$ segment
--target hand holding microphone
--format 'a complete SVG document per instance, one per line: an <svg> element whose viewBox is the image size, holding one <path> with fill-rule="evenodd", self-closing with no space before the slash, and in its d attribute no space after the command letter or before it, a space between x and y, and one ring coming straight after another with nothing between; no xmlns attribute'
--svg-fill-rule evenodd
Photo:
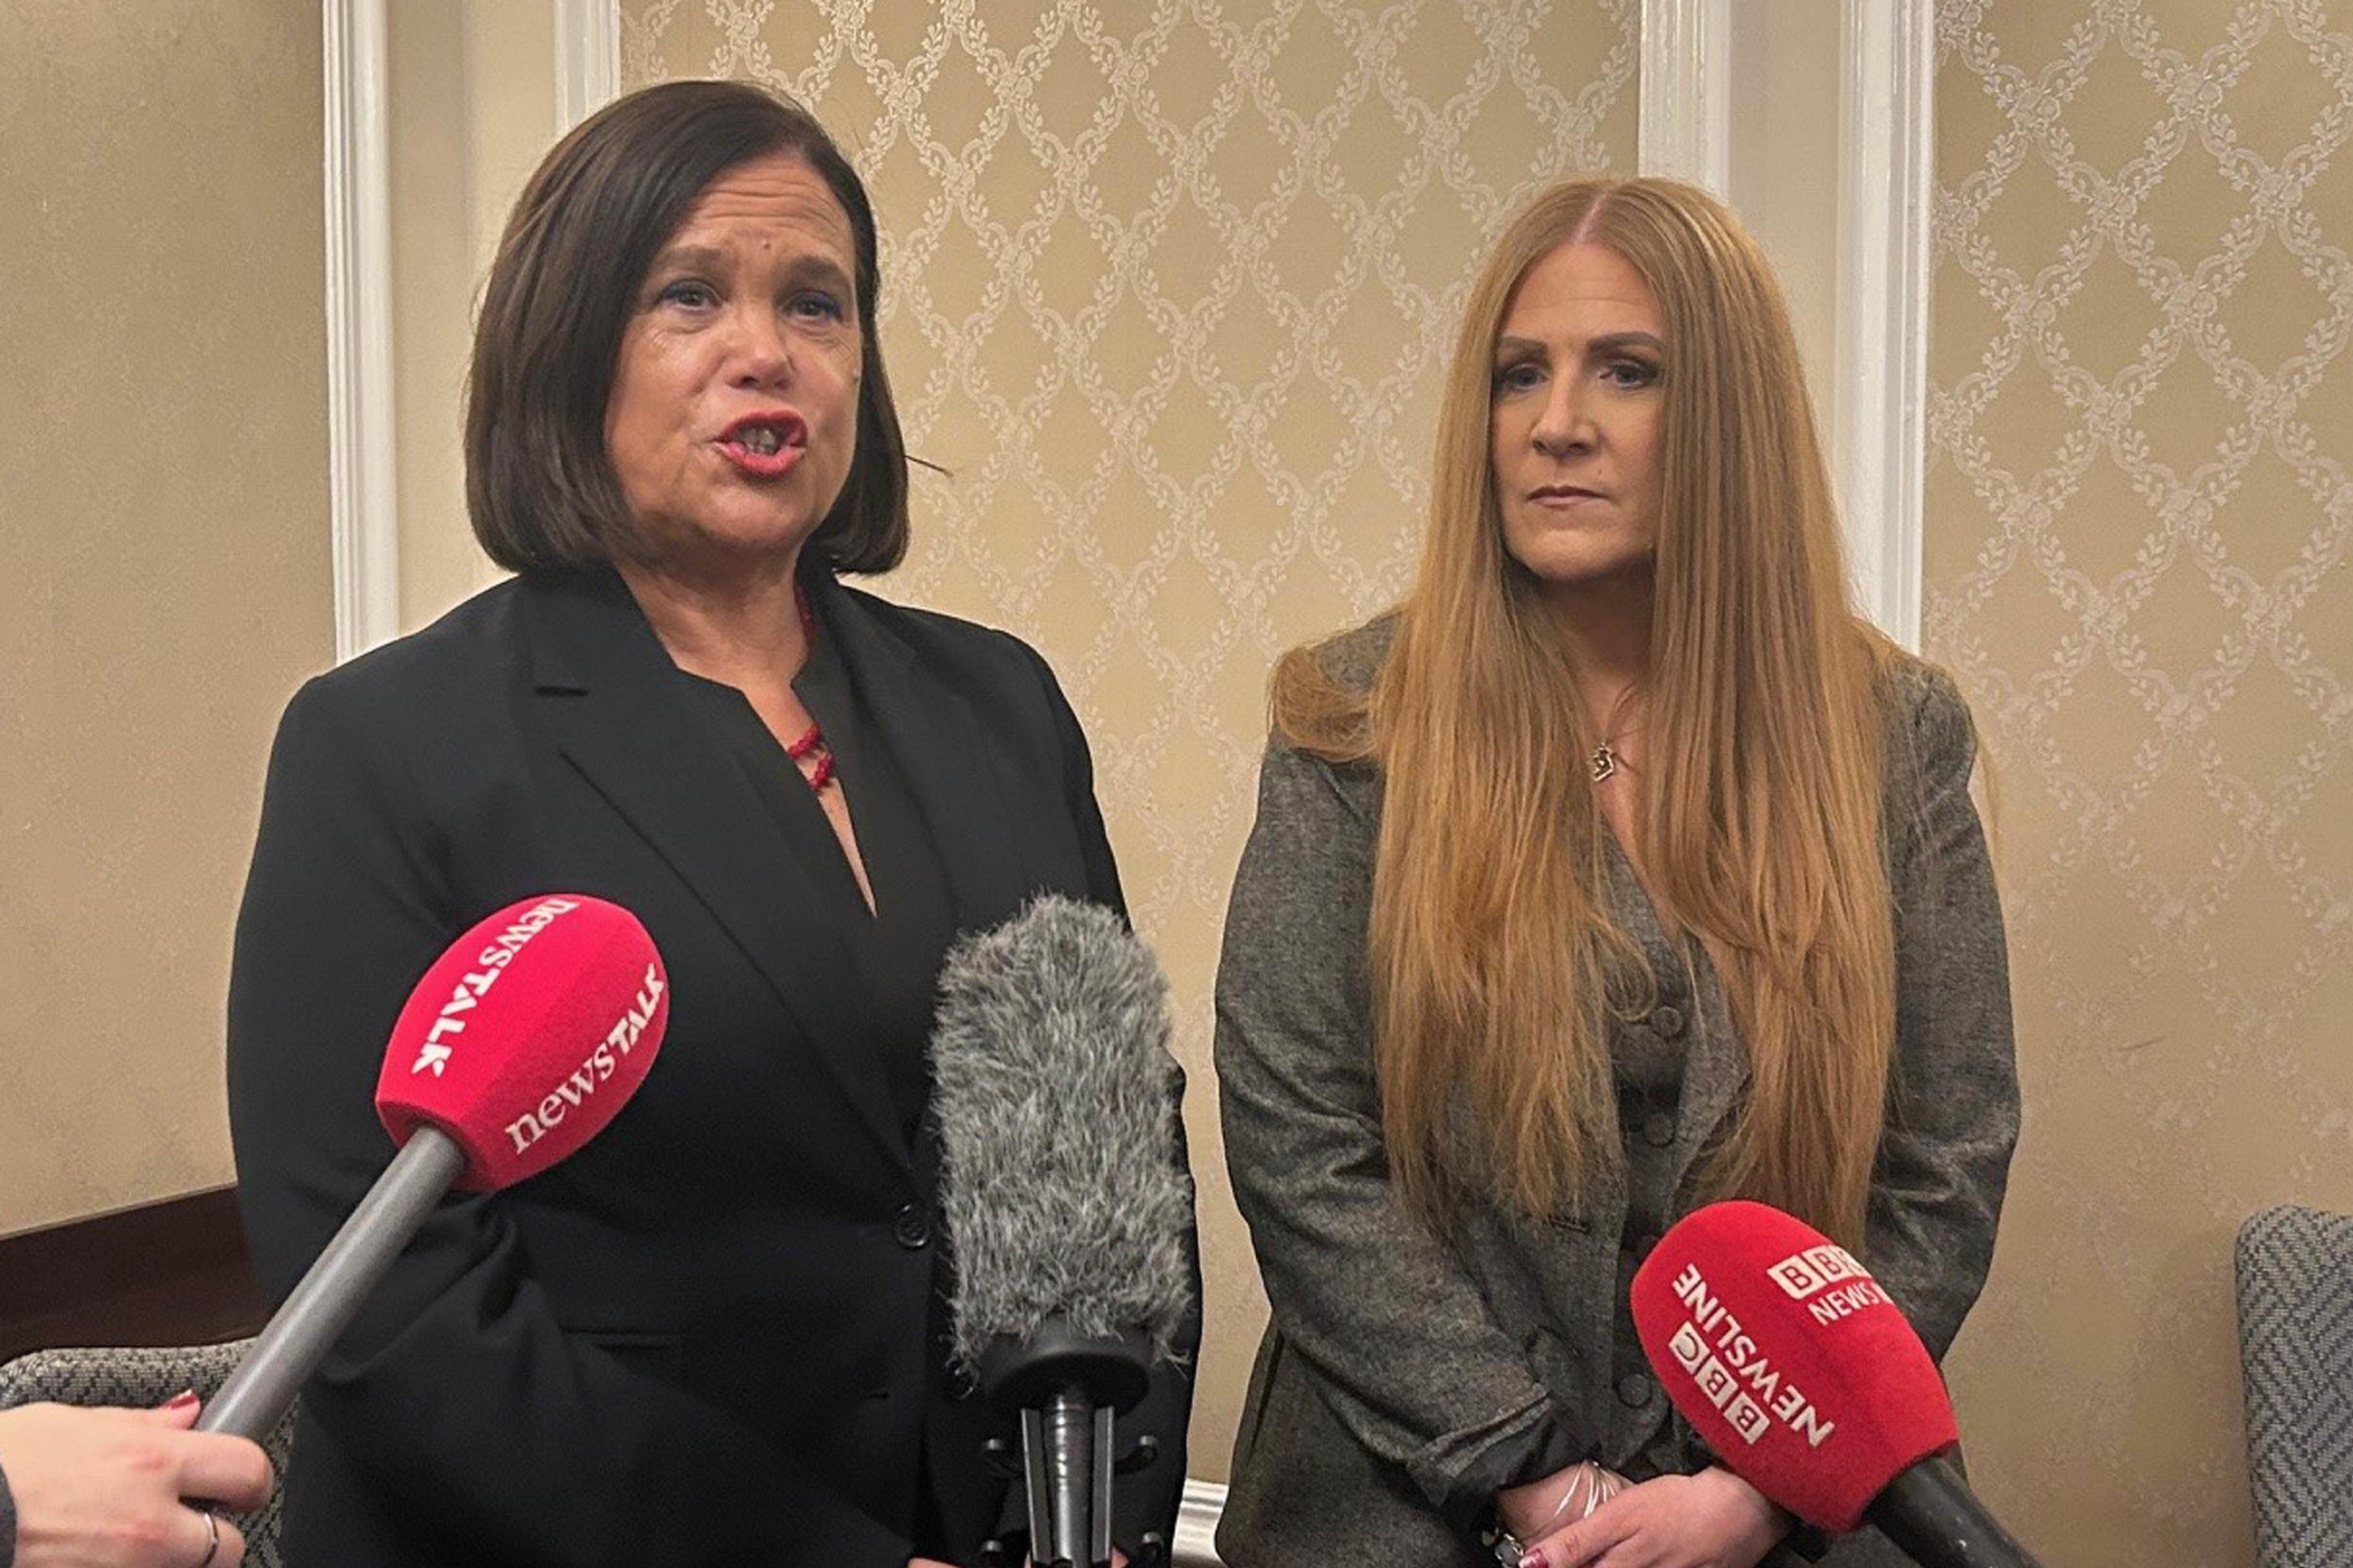
<svg viewBox="0 0 2353 1568"><path fill-rule="evenodd" d="M234 1524L182 1503L184 1495L209 1499L239 1511L259 1508L273 1484L269 1459L255 1444L238 1437L189 1432L198 1402L192 1392L153 1409L85 1407L37 1403L0 1411L0 1563L13 1562L16 1568L187 1568L200 1558L212 1568L237 1568L246 1544Z"/></svg>
<svg viewBox="0 0 2353 1568"><path fill-rule="evenodd" d="M1953 1413L1934 1362L1898 1308L1855 1259L1799 1220L1762 1204L1726 1201L1697 1210L1673 1226L1635 1273L1631 1312L1646 1354L1669 1397L1730 1472L1774 1504L1826 1531L1847 1532L1868 1520L1925 1568L2034 1568L2034 1560L1992 1519L1942 1456L1958 1441ZM1611 1507L1623 1508L1646 1489L1637 1488Z"/></svg>
<svg viewBox="0 0 2353 1568"><path fill-rule="evenodd" d="M669 1014L668 981L649 934L627 910L586 895L551 895L514 904L488 917L463 934L417 984L393 1030L375 1099L378 1113L399 1152L265 1327L250 1352L204 1411L197 1429L259 1438L273 1428L393 1261L450 1188L491 1192L538 1174L576 1151L604 1128L641 1083L657 1053Z"/></svg>
<svg viewBox="0 0 2353 1568"><path fill-rule="evenodd" d="M244 1551L234 1526L177 1501L182 1497L250 1509L269 1495L269 1462L253 1443L270 1432L377 1282L449 1187L491 1191L535 1175L575 1152L604 1127L645 1079L668 1018L668 983L649 935L624 909L581 894L526 900L472 927L419 981L394 1028L375 1100L379 1115L400 1152L301 1279L188 1433L194 1395L151 1413L33 1405L0 1414L0 1462L19 1509L11 1545L22 1565L204 1563L227 1568Z"/></svg>

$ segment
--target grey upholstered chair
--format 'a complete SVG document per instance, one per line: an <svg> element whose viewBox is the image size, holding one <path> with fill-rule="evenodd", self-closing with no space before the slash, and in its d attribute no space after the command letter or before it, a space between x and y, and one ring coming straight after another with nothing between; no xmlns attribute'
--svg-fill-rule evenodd
<svg viewBox="0 0 2353 1568"><path fill-rule="evenodd" d="M2353 1219L2290 1205L2261 1211L2241 1228L2236 1246L2237 1300L2259 1568L2339 1568L2353 1562Z"/></svg>
<svg viewBox="0 0 2353 1568"><path fill-rule="evenodd" d="M37 1351L0 1365L0 1409L43 1401L77 1405L153 1406L191 1389L208 1399L237 1364L252 1341L242 1340L212 1346L111 1349L70 1348ZM277 1541L282 1494L276 1493L251 1514L223 1514L235 1521L248 1542L248 1568L283 1568ZM263 1446L281 1479L290 1456L294 1413L290 1410Z"/></svg>

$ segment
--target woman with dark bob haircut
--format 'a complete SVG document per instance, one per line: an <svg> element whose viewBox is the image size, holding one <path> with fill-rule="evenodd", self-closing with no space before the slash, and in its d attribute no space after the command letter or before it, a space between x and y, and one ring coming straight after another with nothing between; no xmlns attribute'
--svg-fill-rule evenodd
<svg viewBox="0 0 2353 1568"><path fill-rule="evenodd" d="M660 1061L609 1129L554 1171L501 1194L453 1197L412 1242L304 1394L283 1529L289 1560L340 1567L757 1562L874 1568L1021 1559L1018 1504L984 1449L1001 1426L951 1373L944 1335L954 1270L934 1209L940 1166L925 1051L936 972L948 943L1051 890L1124 908L1081 731L1044 661L1012 637L852 591L837 574L888 571L905 552L907 463L876 334L876 226L860 181L811 116L750 84L673 81L625 97L579 126L548 154L518 200L490 275L477 332L467 420L469 510L484 549L517 574L420 631L309 682L281 721L237 932L229 1006L229 1091L244 1214L263 1282L282 1297L365 1191L389 1153L371 1104L384 1042L416 978L469 925L517 900L560 889L614 900L641 919L666 961L673 1005ZM1157 1437L1158 1459L1120 1483L1114 1535L1132 1559L1169 1536L1182 1479L1189 1377L1166 1370L1124 1428Z"/></svg>

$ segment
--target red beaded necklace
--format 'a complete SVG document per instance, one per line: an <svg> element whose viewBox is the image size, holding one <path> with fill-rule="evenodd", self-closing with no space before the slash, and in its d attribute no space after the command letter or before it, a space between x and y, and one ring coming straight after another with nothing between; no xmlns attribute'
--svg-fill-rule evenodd
<svg viewBox="0 0 2353 1568"><path fill-rule="evenodd" d="M814 767L803 775L812 791L820 795L833 781L835 760L829 747L825 742L819 727L813 724L800 737L786 746L787 755L797 764L814 753L818 759Z"/></svg>
<svg viewBox="0 0 2353 1568"><path fill-rule="evenodd" d="M813 767L802 774L814 794L821 795L828 786L835 782L835 758L818 724L813 722L803 734L786 747L788 757L798 766L813 755L816 759ZM796 604L804 631L806 647L813 651L816 639L815 623L806 595L797 580L795 584Z"/></svg>

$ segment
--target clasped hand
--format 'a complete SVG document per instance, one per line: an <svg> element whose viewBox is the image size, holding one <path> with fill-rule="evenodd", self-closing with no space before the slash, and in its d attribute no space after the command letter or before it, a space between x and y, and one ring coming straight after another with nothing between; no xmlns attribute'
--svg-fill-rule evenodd
<svg viewBox="0 0 2353 1568"><path fill-rule="evenodd" d="M1719 1468L1692 1475L1672 1475L1629 1486L1588 1515L1527 1544L1527 1568L1754 1568L1785 1531L1785 1522L1773 1506L1751 1487Z"/></svg>

